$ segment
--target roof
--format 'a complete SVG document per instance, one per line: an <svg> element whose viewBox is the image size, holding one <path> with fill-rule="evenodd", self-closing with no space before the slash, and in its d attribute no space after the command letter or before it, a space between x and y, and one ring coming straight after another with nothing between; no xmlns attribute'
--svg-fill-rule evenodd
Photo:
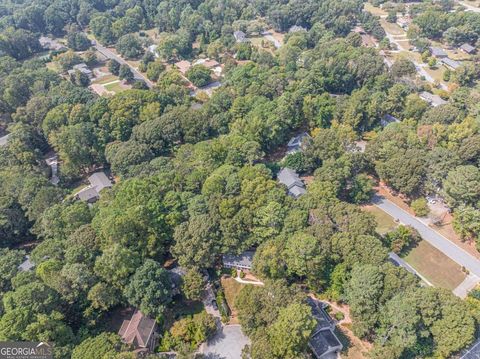
<svg viewBox="0 0 480 359"><path fill-rule="evenodd" d="M448 102L444 100L439 96L425 91L424 91L419 94L419 95L422 99L430 103L434 107L446 104Z"/></svg>
<svg viewBox="0 0 480 359"><path fill-rule="evenodd" d="M335 325L332 319L324 309L325 304L318 300L314 299L310 297L307 297L307 303L311 308L313 317L317 320L317 326L314 332L325 329L334 329Z"/></svg>
<svg viewBox="0 0 480 359"><path fill-rule="evenodd" d="M193 65L202 65L208 68L212 68L216 67L220 65L216 60L208 59L200 59L193 62Z"/></svg>
<svg viewBox="0 0 480 359"><path fill-rule="evenodd" d="M457 61L453 60L449 58L444 58L440 61L453 69L456 69L462 65Z"/></svg>
<svg viewBox="0 0 480 359"><path fill-rule="evenodd" d="M110 180L105 174L104 172L97 172L93 174L88 178L88 179L91 185L91 187L95 188L99 193L102 189L112 187L112 184Z"/></svg>
<svg viewBox="0 0 480 359"><path fill-rule="evenodd" d="M233 34L237 42L245 42L246 40L246 34L244 32L240 31L235 31Z"/></svg>
<svg viewBox="0 0 480 359"><path fill-rule="evenodd" d="M464 44L460 46L460 50L461 49L466 52L469 53L471 53L475 51L476 50L475 47L467 43L464 43Z"/></svg>
<svg viewBox="0 0 480 359"><path fill-rule="evenodd" d="M7 145L8 141L10 135L8 134L2 137L0 137L0 146L3 146Z"/></svg>
<svg viewBox="0 0 480 359"><path fill-rule="evenodd" d="M282 168L280 172L279 172L277 176L279 180L279 182L285 185L289 189L293 187L293 186L297 186L304 187L303 183L296 172L293 170L289 168Z"/></svg>
<svg viewBox="0 0 480 359"><path fill-rule="evenodd" d="M287 145L289 147L298 147L302 145L303 139L308 138L310 137L308 133L306 132L305 132L298 134L298 135L291 138Z"/></svg>
<svg viewBox="0 0 480 359"><path fill-rule="evenodd" d="M183 60L174 64L182 74L184 74L188 71L191 66L191 64L189 61Z"/></svg>
<svg viewBox="0 0 480 359"><path fill-rule="evenodd" d="M390 123L396 122L400 122L400 120L392 115L388 114L385 114L381 119L381 125L384 126L388 125Z"/></svg>
<svg viewBox="0 0 480 359"><path fill-rule="evenodd" d="M143 348L147 347L150 339L155 329L156 324L154 320L144 315L137 309L132 316L131 320L125 320L122 325L120 329L118 334L121 336L123 341L128 344Z"/></svg>
<svg viewBox="0 0 480 359"><path fill-rule="evenodd" d="M25 261L23 262L18 266L18 270L23 271L29 271L36 265L30 260L30 256L28 255L25 256Z"/></svg>
<svg viewBox="0 0 480 359"><path fill-rule="evenodd" d="M95 200L99 198L99 194L96 189L90 186L88 186L76 193L77 198L83 201L87 201Z"/></svg>
<svg viewBox="0 0 480 359"><path fill-rule="evenodd" d="M447 55L447 54L442 48L436 47L430 47L431 53L433 56L440 57L446 57Z"/></svg>
<svg viewBox="0 0 480 359"><path fill-rule="evenodd" d="M39 41L40 45L44 48L46 49L59 51L62 50L63 50L67 48L62 44L55 40L49 37L44 36L40 36Z"/></svg>
<svg viewBox="0 0 480 359"><path fill-rule="evenodd" d="M303 187L296 185L289 189L289 195L290 193L293 197L297 198L306 193L306 189Z"/></svg>
<svg viewBox="0 0 480 359"><path fill-rule="evenodd" d="M313 352L316 357L319 358L323 355L330 352L336 351L340 351L343 347L341 343L335 335L331 330L325 330L318 332L311 337L309 342L309 346Z"/></svg>
<svg viewBox="0 0 480 359"><path fill-rule="evenodd" d="M307 31L306 28L302 27L302 26L295 25L291 27L290 26L289 33L292 33L302 31Z"/></svg>
<svg viewBox="0 0 480 359"><path fill-rule="evenodd" d="M241 267L250 268L252 267L252 263L255 252L253 251L245 251L239 255L231 254L224 254L222 260L223 260L223 264L226 265L236 267Z"/></svg>

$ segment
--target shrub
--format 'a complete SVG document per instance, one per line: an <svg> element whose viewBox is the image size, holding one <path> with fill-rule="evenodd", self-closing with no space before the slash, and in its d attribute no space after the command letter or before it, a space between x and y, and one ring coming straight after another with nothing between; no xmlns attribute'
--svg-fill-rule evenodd
<svg viewBox="0 0 480 359"><path fill-rule="evenodd" d="M430 211L426 199L422 197L422 198L415 199L411 204L411 207L414 212L416 216L424 217L428 215Z"/></svg>

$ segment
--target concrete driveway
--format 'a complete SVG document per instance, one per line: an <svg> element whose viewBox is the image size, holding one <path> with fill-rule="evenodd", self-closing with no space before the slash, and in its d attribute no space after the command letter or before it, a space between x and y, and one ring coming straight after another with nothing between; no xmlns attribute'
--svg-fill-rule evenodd
<svg viewBox="0 0 480 359"><path fill-rule="evenodd" d="M245 346L250 344L250 340L242 331L240 325L225 325L205 344L204 343L199 351L206 355L206 359L241 359L242 350Z"/></svg>
<svg viewBox="0 0 480 359"><path fill-rule="evenodd" d="M404 210L392 202L382 196L376 195L373 199L374 206L375 205L400 222L405 225L409 225L417 229L422 238L428 242L447 256L460 265L463 266L478 277L480 277L480 261L436 231L431 228L422 221Z"/></svg>

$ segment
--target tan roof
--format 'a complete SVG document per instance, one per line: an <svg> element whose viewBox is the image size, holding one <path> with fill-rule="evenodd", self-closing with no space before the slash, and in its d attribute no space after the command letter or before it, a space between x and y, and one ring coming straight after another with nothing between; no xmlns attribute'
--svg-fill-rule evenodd
<svg viewBox="0 0 480 359"><path fill-rule="evenodd" d="M175 64L175 65L182 74L185 74L191 66L191 64L189 61L183 60L176 63Z"/></svg>
<svg viewBox="0 0 480 359"><path fill-rule="evenodd" d="M124 320L118 334L121 336L123 341L128 344L143 348L147 347L151 337L154 332L155 326L155 320L143 315L138 309L137 309L130 320Z"/></svg>

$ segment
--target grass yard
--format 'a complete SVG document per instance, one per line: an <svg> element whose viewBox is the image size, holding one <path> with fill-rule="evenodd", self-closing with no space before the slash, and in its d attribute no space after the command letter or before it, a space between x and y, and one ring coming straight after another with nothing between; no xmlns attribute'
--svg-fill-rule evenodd
<svg viewBox="0 0 480 359"><path fill-rule="evenodd" d="M388 22L384 19L380 19L380 23L381 25L385 30L387 32L392 35L396 36L401 35L406 35L406 33L400 26L395 23L392 23Z"/></svg>
<svg viewBox="0 0 480 359"><path fill-rule="evenodd" d="M121 92L125 90L126 90L126 88L122 86L121 82L119 81L117 82L111 83L107 85L104 86L106 90L111 91L117 93Z"/></svg>
<svg viewBox="0 0 480 359"><path fill-rule="evenodd" d="M107 75L99 78L93 81L92 83L97 84L106 84L114 81L118 81L119 79L118 77L112 74L111 75Z"/></svg>
<svg viewBox="0 0 480 359"><path fill-rule="evenodd" d="M404 259L421 274L434 285L440 287L452 290L458 286L466 277L466 274L461 270L461 266L446 256L441 252L425 241L421 241L418 246L411 250L409 254Z"/></svg>
<svg viewBox="0 0 480 359"><path fill-rule="evenodd" d="M382 235L386 233L395 229L398 225L391 216L379 208L373 205L368 206L364 206L363 209L368 212L372 214L375 218L377 222L377 226L376 231Z"/></svg>
<svg viewBox="0 0 480 359"><path fill-rule="evenodd" d="M226 300L231 312L231 319L230 324L238 324L238 319L236 318L237 314L235 306L235 300L238 295L240 291L245 285L238 282L232 277L221 277L221 284L223 288Z"/></svg>

